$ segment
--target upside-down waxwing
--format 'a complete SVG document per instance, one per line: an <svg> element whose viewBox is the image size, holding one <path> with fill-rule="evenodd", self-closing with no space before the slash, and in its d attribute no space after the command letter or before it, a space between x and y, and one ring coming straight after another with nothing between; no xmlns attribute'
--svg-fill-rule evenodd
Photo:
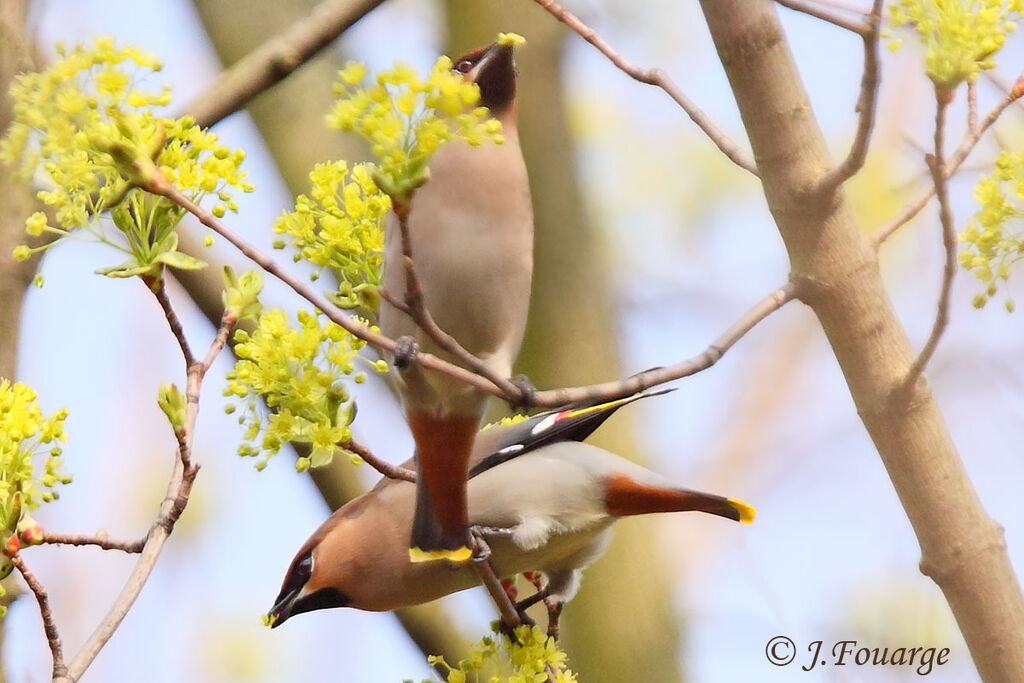
<svg viewBox="0 0 1024 683"><path fill-rule="evenodd" d="M528 180L516 130L516 77L512 42L504 41L472 51L454 62L454 69L480 88L480 101L502 125L505 143L474 146L456 139L441 148L430 162L430 179L413 197L408 218L411 252L425 305L439 327L502 376L509 377L524 334L532 276L533 219ZM464 561L471 555L467 543L466 477L470 451L489 398L485 394L452 377L403 363L402 371L393 373L416 446L418 483L408 556L414 561L441 559ZM385 304L380 312L380 329L391 338L415 341L417 348L451 360L407 315ZM392 215L386 230L384 286L394 296L401 297L407 288L398 220Z"/></svg>
<svg viewBox="0 0 1024 683"><path fill-rule="evenodd" d="M468 489L469 522L478 528L490 547L493 567L500 578L537 570L547 579L546 597L560 605L574 597L583 570L607 548L613 524L619 517L659 512L700 511L744 522L752 522L754 509L740 501L677 487L656 473L599 448L581 442L616 409L651 392L596 406L545 413L514 425L485 429L475 443ZM369 492L340 508L305 542L290 565L276 602L267 617L274 628L294 615L313 610L343 606L372 611L382 611L427 602L479 584L472 567L445 563L409 563L407 555L407 540L415 509L415 485L404 481L385 479Z"/></svg>

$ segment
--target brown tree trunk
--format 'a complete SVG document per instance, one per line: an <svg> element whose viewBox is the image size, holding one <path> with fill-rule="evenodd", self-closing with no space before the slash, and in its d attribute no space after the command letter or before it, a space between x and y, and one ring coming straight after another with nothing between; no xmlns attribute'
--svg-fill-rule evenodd
<svg viewBox="0 0 1024 683"><path fill-rule="evenodd" d="M568 129L560 64L565 40L565 30L533 3L471 0L448 0L449 54L455 56L468 49L493 41L498 31L522 33L528 41L517 53L519 73L519 119L522 145L530 176L536 228L535 265L529 325L518 367L541 388L571 386L621 376L616 328L616 316L598 231L590 224L576 179L573 140ZM670 586L663 556L656 544L652 524L643 519L624 523L607 554L586 572L580 593L563 613L564 644L581 681L655 681L667 683L680 680L677 657L679 633L670 605ZM600 429L591 441L628 457L637 457L627 411Z"/></svg>
<svg viewBox="0 0 1024 683"><path fill-rule="evenodd" d="M20 329L20 319L24 295L35 271L38 259L17 264L11 255L14 247L29 240L25 230L25 218L39 208L33 189L22 181L12 179L12 168L0 162L0 377L15 380L17 340ZM17 73L35 67L32 39L27 30L26 23L29 0L10 0L0 3L0 136L5 133L12 120L12 102L8 94L13 78ZM7 606L17 598L20 592L18 581L13 576L3 581L4 595L0 600L0 605ZM3 648L6 622L0 622L0 652ZM0 668L0 683L5 680L4 672Z"/></svg>
<svg viewBox="0 0 1024 683"><path fill-rule="evenodd" d="M940 585L984 681L1024 681L1024 600L1006 552L1002 529L987 515L975 493L949 435L926 377L920 377L909 393L899 391L915 355L885 291L874 250L860 232L842 190L818 192L813 189L832 164L771 0L701 0L703 10L738 104L763 181L765 196L789 252L793 278L800 288L800 298L812 308L832 346L862 420L876 446L919 541L922 553L921 570Z"/></svg>

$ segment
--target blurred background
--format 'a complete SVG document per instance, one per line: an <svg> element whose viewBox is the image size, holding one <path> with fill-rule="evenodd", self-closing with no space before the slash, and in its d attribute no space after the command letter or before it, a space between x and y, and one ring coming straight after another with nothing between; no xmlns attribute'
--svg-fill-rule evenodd
<svg viewBox="0 0 1024 683"><path fill-rule="evenodd" d="M780 634L794 639L803 664L811 641L857 640L861 647L950 647L949 663L932 671L930 681L969 681L978 678L940 591L918 572L918 546L832 356L810 312L795 302L756 327L715 368L677 383L678 392L624 409L592 441L638 460L687 486L741 498L759 510L752 528L691 514L621 522L611 551L586 573L581 593L564 611L563 641L581 681L840 681L917 679L914 668L775 668L764 658L766 641ZM723 158L664 92L632 81L528 0L388 0L294 76L215 128L227 145L244 147L255 194L239 197L240 214L229 221L250 240L269 249L272 222L307 185L306 174L317 160L365 158L363 149L323 126L334 70L349 58L383 69L397 59L426 70L440 52L456 55L509 30L527 36L519 55L521 129L537 214L537 269L528 337L519 366L541 389L610 379L698 354L747 308L787 278L786 256L756 181ZM283 451L263 473L235 454L240 428L221 411L226 352L205 381L195 450L202 467L191 502L133 611L85 676L84 681L397 681L431 676L423 656L392 615L333 610L307 614L272 632L260 625L294 552L329 511L320 492ZM175 442L154 399L159 381L183 382L180 354L157 306L140 282L107 279L92 272L119 259L106 246L70 239L38 264L47 284L24 292L4 247L4 358L17 338L16 378L37 390L45 413L67 406L65 462L75 481L36 516L47 529L139 538L153 521L170 472ZM970 306L979 285L963 272L955 280L951 323L928 372L963 460L989 513L1005 527L1012 560L1024 568L1022 338L1024 320L994 302L981 311ZM310 9L312 0L254 3L241 0L35 0L29 8L29 33L45 61L57 39L72 44L103 33L159 54L178 111L209 87L218 72ZM697 3L570 0L566 4L637 65L661 67L743 147L747 141ZM848 187L868 232L886 222L927 181L923 153L933 133L933 95L909 39L898 53L885 51L878 122L867 167ZM852 140L862 59L861 39L805 16L780 10L807 87L837 159ZM49 591L66 651L74 652L104 615L135 559L98 550L40 547L24 556ZM883 263L892 298L915 344L922 344L932 325L942 269L941 235L935 205L885 245ZM7 681L44 681L51 661L35 602L29 594L15 602L3 624L2 667ZM356 436L393 463L408 456L412 444L387 389L373 380L360 387ZM973 155L951 189L959 227L974 212L971 186L1002 145L1019 144L1024 116L1014 107ZM429 633L450 646L479 639L495 614L483 593L475 590L441 601L452 622ZM194 348L205 348L214 328L181 286L170 291ZM5 224L28 216L22 191L3 184ZM997 59L1008 81L1017 77L1023 52L1013 40ZM268 277L265 304L297 308L297 299ZM978 89L983 114L1003 95L983 77ZM203 258L247 265L220 240ZM188 283L219 316L219 291ZM351 465L341 462L321 483L352 478ZM365 486L376 477L365 466L354 475ZM965 118L962 90L950 120Z"/></svg>

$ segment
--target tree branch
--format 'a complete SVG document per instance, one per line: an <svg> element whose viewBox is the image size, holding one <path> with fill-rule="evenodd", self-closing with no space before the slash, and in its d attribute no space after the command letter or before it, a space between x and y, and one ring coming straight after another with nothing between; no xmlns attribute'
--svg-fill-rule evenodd
<svg viewBox="0 0 1024 683"><path fill-rule="evenodd" d="M220 75L207 91L186 107L186 111L195 117L197 125L204 128L209 127L248 104L254 97L281 81L329 44L343 32L384 1L382 0L325 0L308 14L266 42Z"/></svg>
<svg viewBox="0 0 1024 683"><path fill-rule="evenodd" d="M182 325L169 301L163 277L154 278L148 277L141 278L152 291L164 313L172 334L180 346L186 366L191 366L195 361L194 357L184 333Z"/></svg>
<svg viewBox="0 0 1024 683"><path fill-rule="evenodd" d="M1004 100L1000 102L976 128L967 132L960 145L948 161L944 173L944 177L947 181L957 171L983 135L996 121L1009 106L1020 99L1024 93L1024 76L1022 76L1010 90ZM903 209L900 214L873 235L872 244L876 249L893 234L916 216L936 193L936 186L934 182Z"/></svg>
<svg viewBox="0 0 1024 683"><path fill-rule="evenodd" d="M843 162L834 168L819 182L821 188L834 189L857 173L863 166L866 159L877 108L877 97L879 82L879 32L881 24L881 14L884 0L875 0L867 20L868 30L862 34L864 49L864 66L856 110L859 114L858 127L850 150Z"/></svg>
<svg viewBox="0 0 1024 683"><path fill-rule="evenodd" d="M871 21L855 21L829 11L812 0L775 0L778 4L798 12L803 13L844 29L858 34L866 38L873 30Z"/></svg>
<svg viewBox="0 0 1024 683"><path fill-rule="evenodd" d="M699 356L674 365L645 372L620 380L592 385L537 392L531 396L531 405L538 407L555 407L588 400L613 400L659 384L691 375L714 365L728 349L755 325L795 296L796 284L789 282L768 295L733 325ZM329 318L355 336L392 353L397 345L395 341L361 324L339 310L328 299L247 242L210 212L195 204L168 183L158 181L143 189L166 197L197 217L201 222L221 235L259 266L285 283ZM421 351L412 359L427 369L443 372L476 388L506 400L515 399L502 391L495 383L480 375Z"/></svg>
<svg viewBox="0 0 1024 683"><path fill-rule="evenodd" d="M400 466L393 465L383 460L374 454L364 445L352 440L347 441L341 447L354 453L385 477L392 479L412 482L416 482L416 474L413 470Z"/></svg>
<svg viewBox="0 0 1024 683"><path fill-rule="evenodd" d="M217 352L221 350L234 322L234 316L224 315L219 330L203 362L186 361L186 412L182 428L173 430L178 445L177 453L166 495L160 506L158 517L148 532L138 560L122 590L104 618L78 652L63 675L53 677L56 683L70 683L78 680L113 635L134 603L150 575L162 549L174 526L186 507L199 466L191 461L191 450L198 413L198 405L201 383ZM168 320L176 319L168 298L157 296L158 302L168 315ZM155 295L164 288L160 286L151 288Z"/></svg>
<svg viewBox="0 0 1024 683"><path fill-rule="evenodd" d="M132 554L136 554L142 552L146 539L131 541L113 539L101 534L91 535L60 534L43 530L41 543L57 545L88 546L96 546L105 550L117 550Z"/></svg>
<svg viewBox="0 0 1024 683"><path fill-rule="evenodd" d="M949 315L949 305L952 283L956 270L956 239L954 221L948 197L944 150L944 134L946 123L946 115L950 98L947 93L936 93L937 106L933 153L927 160L930 168L939 205L945 255L945 261L942 282L935 320L928 340L908 371L904 384L904 389L911 387L922 372L936 350L939 341L948 323Z"/></svg>
<svg viewBox="0 0 1024 683"><path fill-rule="evenodd" d="M790 281L767 295L728 328L701 353L687 360L668 366L656 368L620 380L585 386L542 391L535 393L532 403L539 406L553 407L584 402L603 402L625 397L656 385L690 376L713 366L731 347L757 324L797 296L797 282Z"/></svg>
<svg viewBox="0 0 1024 683"><path fill-rule="evenodd" d="M403 307L398 308L406 314L443 350L464 366L493 383L508 400L521 405L524 401L524 392L508 379L495 372L488 364L467 350L453 337L438 326L426 306L416 271L408 222L409 214L409 206L400 206L395 209L399 222L406 286ZM385 300L391 303L393 298L389 297Z"/></svg>
<svg viewBox="0 0 1024 683"><path fill-rule="evenodd" d="M830 156L773 4L765 0L701 0L701 5L760 166L765 196L801 286L801 300L815 312L843 373L858 414L876 447L920 545L922 571L932 578L944 594L983 681L1017 681L1024 670L1024 649L1019 647L1024 629L1024 597L1007 553L1002 529L985 511L953 443L929 383L917 381L910 392L899 391L916 355L893 309L878 267L878 255L860 231L850 204L840 191L835 197L808 202L805 187L816 179Z"/></svg>
<svg viewBox="0 0 1024 683"><path fill-rule="evenodd" d="M11 560L36 598L42 619L53 662L52 669L52 676L55 680L66 675L67 669L64 661L62 644L57 627L52 614L46 590L26 566L19 554L15 553L11 558Z"/></svg>
<svg viewBox="0 0 1024 683"><path fill-rule="evenodd" d="M588 26L577 17L553 0L533 0L539 5L601 52L618 68L635 80L661 88L682 108L691 119L732 162L757 177L758 171L755 160L726 135L705 113L690 100L665 72L660 69L644 69L634 65L613 48L593 29Z"/></svg>

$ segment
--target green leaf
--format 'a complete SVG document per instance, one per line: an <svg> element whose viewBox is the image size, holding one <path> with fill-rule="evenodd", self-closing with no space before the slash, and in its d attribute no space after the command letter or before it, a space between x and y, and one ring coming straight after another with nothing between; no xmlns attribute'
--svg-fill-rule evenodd
<svg viewBox="0 0 1024 683"><path fill-rule="evenodd" d="M156 255L154 261L163 263L170 267L182 270L198 270L208 266L205 262L183 253L175 251L165 251ZM175 236L176 242L176 234L172 232L169 236Z"/></svg>
<svg viewBox="0 0 1024 683"><path fill-rule="evenodd" d="M142 265L133 259L120 265L107 268L97 269L95 273L111 277L124 278L150 273L151 275L158 266L151 264Z"/></svg>

